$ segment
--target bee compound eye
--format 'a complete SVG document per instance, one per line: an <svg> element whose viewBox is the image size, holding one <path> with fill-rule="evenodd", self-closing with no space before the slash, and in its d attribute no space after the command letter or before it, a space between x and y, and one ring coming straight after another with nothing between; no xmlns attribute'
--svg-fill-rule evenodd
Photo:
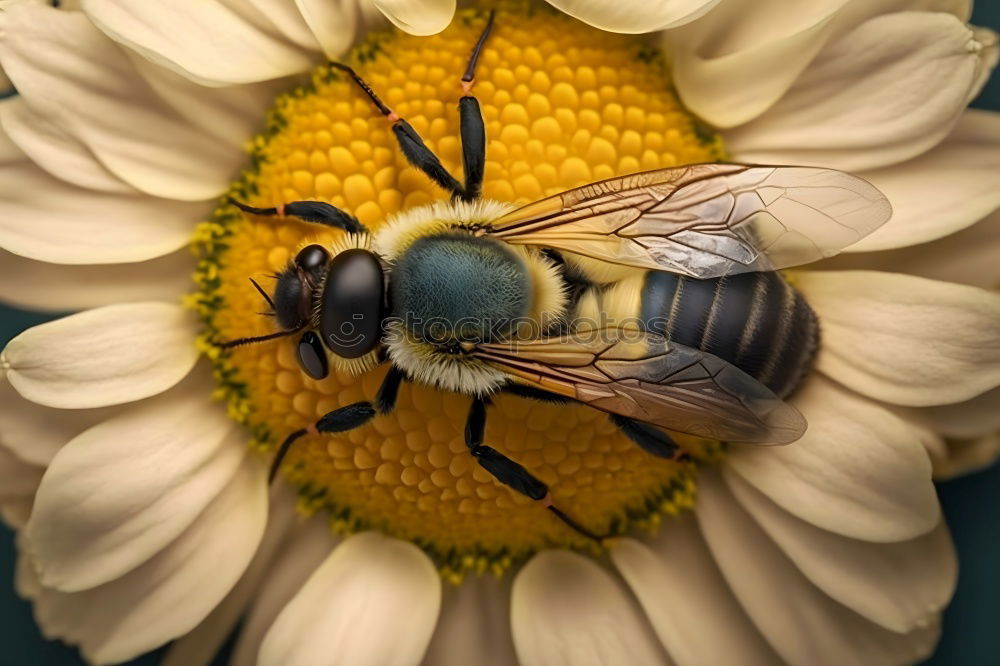
<svg viewBox="0 0 1000 666"><path fill-rule="evenodd" d="M295 260L295 264L307 272L312 273L317 272L323 268L329 261L329 254L323 246L316 244L312 244L301 249L296 256Z"/></svg>
<svg viewBox="0 0 1000 666"><path fill-rule="evenodd" d="M315 332L308 331L300 337L297 347L297 356L300 367L309 377L319 380L325 378L329 373L328 360L321 340Z"/></svg>

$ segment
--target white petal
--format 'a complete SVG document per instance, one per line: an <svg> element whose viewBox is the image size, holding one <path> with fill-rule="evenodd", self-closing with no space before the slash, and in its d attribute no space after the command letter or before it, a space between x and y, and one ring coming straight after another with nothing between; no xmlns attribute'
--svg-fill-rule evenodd
<svg viewBox="0 0 1000 666"><path fill-rule="evenodd" d="M208 392L189 385L188 390L171 392L128 410L82 433L63 447L50 463L38 492L28 532L44 586L68 592L90 589L119 577L144 563L182 533L227 484L247 452L246 433L226 417L223 407L211 401Z"/></svg>
<svg viewBox="0 0 1000 666"><path fill-rule="evenodd" d="M970 0L819 0L803 3L790 3L785 0L756 0L750 13L741 2L726 2L698 21L664 34L664 40L671 53L675 83L687 107L717 127L730 128L754 119L777 102L827 43L874 16L904 10L950 11L966 22L970 12Z"/></svg>
<svg viewBox="0 0 1000 666"><path fill-rule="evenodd" d="M246 570L229 593L202 622L189 633L173 642L158 666L195 666L211 664L214 657L241 619L264 580L274 574L272 567L278 551L289 535L297 518L295 507L295 492L283 483L271 487L267 523L260 545Z"/></svg>
<svg viewBox="0 0 1000 666"><path fill-rule="evenodd" d="M715 7L721 0L665 0L661 2L649 2L642 0L619 0L615 3L604 0L548 0L548 2L562 11L588 24L607 31L630 34L656 32L678 27L689 23L703 16Z"/></svg>
<svg viewBox="0 0 1000 666"><path fill-rule="evenodd" d="M930 623L952 597L957 577L957 557L943 521L931 532L914 540L888 544L876 544L856 540L822 530L787 513L737 475L730 472L724 476L734 496L778 546L810 581L829 596L873 622L897 633L907 633Z"/></svg>
<svg viewBox="0 0 1000 666"><path fill-rule="evenodd" d="M1000 211L970 227L930 243L887 251L867 253L845 253L810 266L810 270L874 270L908 274L948 282L953 282L990 289L1000 286L1000 263L996 259L996 249L1000 244Z"/></svg>
<svg viewBox="0 0 1000 666"><path fill-rule="evenodd" d="M514 580L511 603L511 622L515 646L521 663L530 665L561 666L604 666L610 664L649 665L669 663L641 609L625 588L592 560L568 551L548 550L538 554L527 563Z"/></svg>
<svg viewBox="0 0 1000 666"><path fill-rule="evenodd" d="M332 534L330 527L323 520L307 519L304 524L298 525L271 565L253 602L252 608L243 622L230 662L230 666L257 666L257 657L262 640L275 619L288 603L300 590L305 582L328 557L339 542L339 538Z"/></svg>
<svg viewBox="0 0 1000 666"><path fill-rule="evenodd" d="M209 213L210 205L163 200L135 192L131 194L110 193L81 188L53 177L26 159L0 164L0 247L27 258L63 264L130 263L166 255L186 246L195 223Z"/></svg>
<svg viewBox="0 0 1000 666"><path fill-rule="evenodd" d="M728 491L715 473L704 473L699 480L699 493L696 514L707 544L734 593L757 626L786 663L818 666L851 664L874 666L915 662L928 654L936 641L937 631L936 623L927 628L905 635L890 632L866 620L828 597L809 582L755 523Z"/></svg>
<svg viewBox="0 0 1000 666"><path fill-rule="evenodd" d="M126 0L83 0L84 11L97 26L114 40L133 49L153 62L204 85L221 85L262 81L283 77L308 70L311 65L310 53L259 25L260 15L250 6L216 0L183 3L166 0L147 0L143 2L130 2Z"/></svg>
<svg viewBox="0 0 1000 666"><path fill-rule="evenodd" d="M1000 434L995 433L982 437L966 440L948 440L946 453L938 457L934 457L935 473L936 478L947 479L955 476L980 470L994 463L1000 454Z"/></svg>
<svg viewBox="0 0 1000 666"><path fill-rule="evenodd" d="M33 498L40 482L44 469L40 467L24 461L6 448L0 448L0 502L17 501Z"/></svg>
<svg viewBox="0 0 1000 666"><path fill-rule="evenodd" d="M691 515L663 524L655 539L648 545L632 539L622 539L611 552L611 558L642 605L664 646L678 666L701 666L705 664L726 664L730 666L767 666L777 663L778 657L763 639L737 602L714 562Z"/></svg>
<svg viewBox="0 0 1000 666"><path fill-rule="evenodd" d="M21 96L4 101L0 106L0 127L7 140L19 147L19 158L26 155L40 167L55 177L79 187L106 192L135 194L136 190L105 168L86 145L52 120L36 112L27 105Z"/></svg>
<svg viewBox="0 0 1000 666"><path fill-rule="evenodd" d="M265 473L258 460L247 458L231 482L182 535L151 560L119 579L85 592L63 593L45 588L39 589L35 603L36 619L47 635L79 645L88 661L99 663L118 663L134 657L188 632L201 622L230 590L251 560L264 530L267 512L267 494Z"/></svg>
<svg viewBox="0 0 1000 666"><path fill-rule="evenodd" d="M168 255L139 263L79 265L52 264L25 258L0 250L0 300L23 309L63 312L67 310L83 309L124 302L153 300L176 301L192 290L191 276L195 263L191 252L185 248Z"/></svg>
<svg viewBox="0 0 1000 666"><path fill-rule="evenodd" d="M842 535L867 541L888 542L908 540L929 532L939 521L939 508L931 477L931 466L925 451L908 426L889 411L815 375L792 397L792 403L803 413L809 424L806 434L793 444L779 447L734 447L727 464L786 511L816 526Z"/></svg>
<svg viewBox="0 0 1000 666"><path fill-rule="evenodd" d="M436 34L445 29L451 21L455 11L456 5L456 0L371 0L374 5L397 27L410 34L423 36Z"/></svg>
<svg viewBox="0 0 1000 666"><path fill-rule="evenodd" d="M324 53L329 58L334 59L343 56L353 43L358 32L361 19L357 3L353 1L335 3L327 0L294 0L304 19L321 45Z"/></svg>
<svg viewBox="0 0 1000 666"><path fill-rule="evenodd" d="M214 139L211 134L198 130L162 101L136 71L121 49L94 27L81 13L61 11L30 3L14 5L0 15L0 60L27 105L38 115L71 133L83 143L111 172L135 188L157 196L190 201L210 199L220 195L245 158L243 151ZM193 23L171 34L191 34Z"/></svg>
<svg viewBox="0 0 1000 666"><path fill-rule="evenodd" d="M483 576L468 576L459 586L446 586L442 603L442 613L423 663L429 666L508 666L517 662L512 639L510 621L510 584L488 574Z"/></svg>
<svg viewBox="0 0 1000 666"><path fill-rule="evenodd" d="M314 574L280 614L267 633L260 648L259 666L313 666L318 663L375 664L387 666L420 663L436 623L440 605L441 581L430 560L415 545L367 531L346 539ZM391 627L391 640L387 640L386 629Z"/></svg>
<svg viewBox="0 0 1000 666"><path fill-rule="evenodd" d="M827 166L852 171L877 168L915 157L940 142L954 126L968 102L977 94L997 61L997 34L987 30L973 31L955 17L941 13L904 12L872 19L826 48L776 105L752 122L726 133L727 148L739 161Z"/></svg>
<svg viewBox="0 0 1000 666"><path fill-rule="evenodd" d="M898 410L901 415L927 427L942 436L954 439L973 439L1000 431L1000 387L963 402L924 408L906 408Z"/></svg>
<svg viewBox="0 0 1000 666"><path fill-rule="evenodd" d="M889 222L849 248L848 252L867 252L908 246L935 240L971 226L1000 207L1000 187L996 186L1000 170L1000 113L974 110L964 112L954 131L937 147L913 160L875 171L860 174L885 194L892 204L893 216Z"/></svg>
<svg viewBox="0 0 1000 666"><path fill-rule="evenodd" d="M23 398L6 383L1 383L0 388L0 445L13 453L23 461L43 467L48 465L52 458L61 447L85 430L109 418L118 412L119 408L106 408L86 410L58 410L38 405Z"/></svg>
<svg viewBox="0 0 1000 666"><path fill-rule="evenodd" d="M881 401L908 406L926 406L964 401L1000 385L1000 293L899 274L864 271L810 272L801 272L797 284L819 316L824 335L816 365L821 371L858 392Z"/></svg>
<svg viewBox="0 0 1000 666"><path fill-rule="evenodd" d="M33 498L26 497L16 499L0 501L0 520L10 528L16 531L22 531L28 521L33 504Z"/></svg>
<svg viewBox="0 0 1000 666"><path fill-rule="evenodd" d="M24 397L34 402L52 407L77 409L122 404L158 394L175 385L190 371L199 355L194 345L196 330L191 313L180 306L166 303L149 302L108 306L76 314L29 329L10 341L0 356L7 380Z"/></svg>

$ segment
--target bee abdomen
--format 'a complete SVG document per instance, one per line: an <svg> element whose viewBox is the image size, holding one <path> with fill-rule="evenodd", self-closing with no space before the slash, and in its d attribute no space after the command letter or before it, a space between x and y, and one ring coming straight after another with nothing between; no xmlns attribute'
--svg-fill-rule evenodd
<svg viewBox="0 0 1000 666"><path fill-rule="evenodd" d="M651 272L646 275L641 297L641 319L647 329L667 336L678 343L708 352L730 362L757 379L779 396L785 397L795 389L809 368L818 343L818 323L814 313L800 293L795 290L777 273L749 273L708 280L699 280L662 272Z"/></svg>

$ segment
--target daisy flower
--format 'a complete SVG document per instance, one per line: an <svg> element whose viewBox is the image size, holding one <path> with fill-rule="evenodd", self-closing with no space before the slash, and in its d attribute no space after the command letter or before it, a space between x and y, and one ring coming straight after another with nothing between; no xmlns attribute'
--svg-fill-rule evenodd
<svg viewBox="0 0 1000 666"><path fill-rule="evenodd" d="M232 663L291 666L320 664L892 664L916 661L931 653L956 579L956 560L931 477L985 463L997 453L1000 368L1000 265L995 259L999 221L1000 117L966 109L997 62L997 35L968 25L970 5L962 0L759 0L750 11L738 0L500 2L474 86L486 127L485 198L521 204L604 178L663 167L717 161L815 166L856 172L887 195L893 219L835 259L783 273L819 317L822 338L814 363L789 400L809 421L804 437L785 447L749 447L677 436L688 458L658 459L639 448L596 410L499 394L490 410L485 441L535 474L579 523L620 536L600 549L540 505L500 484L470 457L462 434L471 398L409 382L400 387L395 411L339 436L306 435L291 448L272 487L266 468L282 438L342 406L373 398L387 370L335 367L321 380L302 372L292 338L221 351L217 342L278 332L267 312L273 281L306 244L341 248L345 235L287 218L244 214L228 198L262 209L304 199L332 203L376 232L390 219L448 196L402 156L392 130L365 94L326 59L349 63L415 129L452 175L462 173L458 81L487 14L443 0L262 0L254 3L87 0L60 6L9 0L0 4L0 64L17 93L0 101L0 297L20 307L79 312L25 331L3 349L0 412L0 513L18 532L18 584L45 635L76 645L93 664L119 663L171 641L165 664L205 664L239 624Z"/></svg>

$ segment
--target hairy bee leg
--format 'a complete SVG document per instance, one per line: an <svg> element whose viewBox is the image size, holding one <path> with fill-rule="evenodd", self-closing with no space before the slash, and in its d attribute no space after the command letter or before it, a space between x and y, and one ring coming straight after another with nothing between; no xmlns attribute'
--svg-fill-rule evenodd
<svg viewBox="0 0 1000 666"><path fill-rule="evenodd" d="M230 197L229 202L244 212L255 215L266 216L285 216L296 217L303 221L341 229L350 233L365 233L368 229L353 216L327 203L318 201L296 201L269 208L258 208L250 206Z"/></svg>
<svg viewBox="0 0 1000 666"><path fill-rule="evenodd" d="M473 398L465 428L465 440L471 454L481 466L499 481L531 499L542 502L544 506L568 526L584 536L602 545L603 537L597 535L574 520L553 504L546 484L534 476L521 465L493 448L483 444L485 430L487 401L482 398Z"/></svg>
<svg viewBox="0 0 1000 666"><path fill-rule="evenodd" d="M615 414L609 414L610 420L627 437L648 453L656 457L680 460L686 460L688 457L686 453L680 452L677 443L670 437L659 429L634 419Z"/></svg>
<svg viewBox="0 0 1000 666"><path fill-rule="evenodd" d="M553 404L568 404L572 401L567 397L525 385L515 383L511 383L501 388L501 391L520 397Z"/></svg>
<svg viewBox="0 0 1000 666"><path fill-rule="evenodd" d="M392 130L403 153L409 163L421 171L441 187L451 192L452 196L463 197L463 186L444 167L437 156L425 145L422 139L407 121L399 116L383 103L371 87L349 66L331 61L329 65L348 74L371 100L380 113L392 123Z"/></svg>
<svg viewBox="0 0 1000 666"><path fill-rule="evenodd" d="M397 367L393 365L389 370L376 394L375 401L375 407L379 414L385 415L389 413L395 408L398 396L399 387L405 379L405 373Z"/></svg>
<svg viewBox="0 0 1000 666"><path fill-rule="evenodd" d="M459 99L460 131L463 151L464 191L460 196L463 200L470 201L480 197L484 177L486 142L484 121L478 101L471 93L475 80L475 69L484 46L493 26L495 14L491 9L487 23L472 51L466 70L461 80L462 87L465 95Z"/></svg>

